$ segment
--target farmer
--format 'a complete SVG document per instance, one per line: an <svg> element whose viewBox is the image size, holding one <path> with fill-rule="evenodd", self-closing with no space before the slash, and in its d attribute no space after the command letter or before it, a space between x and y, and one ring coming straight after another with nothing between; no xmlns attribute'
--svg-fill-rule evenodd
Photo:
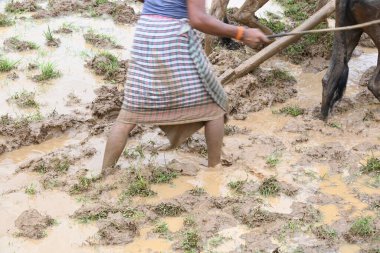
<svg viewBox="0 0 380 253"><path fill-rule="evenodd" d="M122 108L116 121L112 128L106 145L102 170L102 176L109 175L125 147L128 135L137 124L152 124L159 125L166 134L172 147L176 147L198 130L204 126L208 152L208 166L213 167L219 164L221 159L221 150L224 132L224 121L227 110L227 97L222 87L213 74L200 42L193 28L208 34L236 39L251 47L255 47L260 43L267 42L267 38L260 30L244 28L226 24L207 14L205 8L205 0L145 0L142 14L136 26L135 34L129 67Z"/></svg>

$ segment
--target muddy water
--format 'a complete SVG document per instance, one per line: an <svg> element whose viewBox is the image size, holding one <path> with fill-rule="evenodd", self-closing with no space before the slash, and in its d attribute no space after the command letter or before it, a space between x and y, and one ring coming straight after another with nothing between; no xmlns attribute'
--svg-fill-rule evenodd
<svg viewBox="0 0 380 253"><path fill-rule="evenodd" d="M134 202L153 204L176 197L197 186L204 188L209 195L215 197L232 195L227 186L230 181L243 180L259 182L270 176L276 176L287 183L296 184L294 178L307 171L313 174L318 179L302 182L298 185L299 191L293 198L285 195L263 199L263 208L270 212L288 214L293 212L292 204L296 202L305 202L318 191L342 200L336 203L316 205L323 217L321 223L331 225L343 218L354 218L360 215L371 214L368 210L368 205L360 200L357 193L376 194L379 190L368 186L369 177L361 176L351 184L346 175L334 174L327 164L311 164L303 168L295 164L303 157L292 144L293 140L303 134L284 131L284 127L296 119L272 113L285 105L276 105L259 112L249 114L247 119L243 121L232 120L229 124L247 128L259 136L276 138L284 144L285 150L275 150L272 145L254 143L245 135L236 135L225 138L225 153L239 159L231 166L216 170L202 168L196 177L179 177L170 184L153 185L151 189L158 193L154 198L135 198ZM39 175L25 172L13 174L19 164L29 159L40 156L72 143L73 136L66 135L35 146L26 147L0 156L0 252L113 252L171 252L172 241L151 236L153 227L145 226L140 229L140 235L133 243L123 246L89 246L87 239L93 237L98 230L95 224L80 224L69 217L83 204L65 192L44 190L39 182ZM95 89L105 83L83 66L87 55L91 55L99 51L85 43L82 34L90 28L115 37L117 42L125 47L125 50L111 50L122 59L128 58L130 44L133 37L133 28L128 26L118 26L108 19L91 19L75 16L70 16L42 22L28 19L21 21L13 28L0 28L0 44L5 38L16 35L39 44L41 48L35 52L19 53L7 53L8 57L17 60L21 59L18 73L21 77L14 81L8 80L5 75L0 75L0 112L18 115L34 112L29 110L23 110L5 101L14 93L23 89L36 92L42 114L46 114L55 109L61 114L72 114L75 110L86 111L85 106L93 100ZM310 110L319 105L322 87L321 82L324 72L314 74L302 72L301 68L287 63L283 64L277 59L264 64L269 68L281 64L296 75L298 96L288 101L287 105L297 104ZM46 238L38 241L15 237L14 221L20 213L29 208L35 208L44 214L50 215L57 220L58 224L48 229ZM317 130L308 133L309 142L305 146L315 146L330 142L339 142L347 149L366 141L372 142L378 128L374 128L367 136L358 136L349 131L338 135L325 135ZM364 50L364 54L350 61L351 73L346 96L353 97L359 90L357 83L363 70L375 64L376 50ZM63 74L61 78L45 84L36 84L29 79L35 72L26 70L28 62L41 62L52 61ZM217 252L236 252L247 243L241 236L251 231L247 227L240 225L217 232L219 236L226 238L220 246L213 250ZM43 33L49 25L53 31L64 23L71 23L77 28L72 35L57 35L63 43L57 50L45 47ZM99 151L95 156L81 161L78 166L89 168L89 176L99 174L103 148L105 143L105 136L90 139L88 143ZM158 161L174 158L180 161L191 161L198 166L205 159L176 151L159 154ZM180 231L183 227L184 217L162 219L173 233ZM266 158L275 151L280 153L280 161L276 168L269 168L266 164ZM339 245L338 253L355 253L360 251L360 245ZM67 96L70 92L82 100L79 105L67 106ZM129 145L141 143L157 137L154 133L149 133L141 139L135 138ZM33 184L38 192L35 196L25 195L25 188ZM123 189L118 189L116 194L111 194L110 198L117 198ZM244 1L231 1L230 6L238 6ZM342 116L333 116L333 120L343 121ZM317 122L322 129L327 127L321 122ZM360 110L377 107L363 106ZM302 244L302 238L298 238L298 242Z"/></svg>
<svg viewBox="0 0 380 253"><path fill-rule="evenodd" d="M17 73L20 77L14 81L7 79L5 74L0 75L0 106L2 109L2 113L9 113L12 115L21 115L31 111L21 109L14 105L7 102L7 99L15 93L25 90L36 93L36 99L40 105L39 109L43 115L50 113L54 110L61 114L66 114L78 109L84 111L79 107L74 108L68 104L68 100L67 96L70 94L80 98L80 103L86 104L91 102L95 98L94 89L98 88L105 83L101 78L94 76L89 69L85 68L84 61L101 50L90 46L85 41L82 34L91 29L97 32L114 37L118 44L124 46L125 50L109 50L122 59L128 59L129 55L129 51L133 38L134 29L132 26L120 25L115 25L112 20L103 18L93 19L74 16L52 19L47 22L30 19L23 21L18 21L15 27L5 28L0 28L0 43L2 44L5 39L17 35L20 39L32 41L41 47L38 50L20 53L14 52L7 53L7 57L14 60L20 61L18 68L23 71ZM29 63L40 63L52 62L61 73L63 75L56 80L45 83L36 83L31 80L32 76L37 74L37 71L28 71L27 67ZM62 40L59 48L50 48L45 45L45 41L44 32L49 28L54 31L64 24L68 24L74 27L74 33L66 35L54 35Z"/></svg>

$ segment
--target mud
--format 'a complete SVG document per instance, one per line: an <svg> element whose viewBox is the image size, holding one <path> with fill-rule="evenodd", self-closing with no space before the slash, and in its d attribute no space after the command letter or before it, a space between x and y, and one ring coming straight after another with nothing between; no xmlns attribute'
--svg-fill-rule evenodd
<svg viewBox="0 0 380 253"><path fill-rule="evenodd" d="M18 51L20 52L25 51L37 49L35 45L30 43L31 42L21 40L16 37L5 39L3 44L5 50L14 51Z"/></svg>
<svg viewBox="0 0 380 253"><path fill-rule="evenodd" d="M128 2L121 1L111 2L107 2L98 4L95 0L90 1L84 0L77 1L67 0L59 1L57 0L49 1L48 9L41 9L31 17L38 19L68 15L75 13L80 13L86 16L93 17L97 17L103 15L110 15L116 23L125 24L132 24L136 22L138 18L133 8L129 6Z"/></svg>
<svg viewBox="0 0 380 253"><path fill-rule="evenodd" d="M230 113L239 117L245 117L250 112L256 112L273 105L277 103L283 103L289 99L296 96L297 90L293 87L296 83L295 79L279 70L275 69L273 70L257 70L253 73L241 78L226 86L225 89L229 96L230 106Z"/></svg>
<svg viewBox="0 0 380 253"><path fill-rule="evenodd" d="M86 66L94 71L96 75L104 76L104 80L110 81L114 83L124 84L126 80L127 71L128 67L128 60L119 60L114 56L110 54L106 53L102 53L95 56L90 60L86 64Z"/></svg>
<svg viewBox="0 0 380 253"><path fill-rule="evenodd" d="M122 46L117 44L112 38L99 34L97 34L91 31L90 31L83 35L86 41L86 42L96 47L104 49L106 48L110 48L123 49L123 47Z"/></svg>
<svg viewBox="0 0 380 253"><path fill-rule="evenodd" d="M20 216L16 219L15 224L15 225L19 230L18 235L20 236L27 237L33 239L40 239L46 236L46 232L45 231L48 227L53 225L54 223L54 219L53 219L49 216L44 216L40 214L37 210L33 209L29 209L20 214Z"/></svg>
<svg viewBox="0 0 380 253"><path fill-rule="evenodd" d="M7 12L15 13L30 12L34 12L40 9L40 8L38 5L36 0L24 0L22 1L11 1L8 3L7 4L5 8Z"/></svg>
<svg viewBox="0 0 380 253"><path fill-rule="evenodd" d="M363 47L371 48L375 48L376 46L373 40L365 33L363 33L363 34L360 41L359 40L359 45Z"/></svg>

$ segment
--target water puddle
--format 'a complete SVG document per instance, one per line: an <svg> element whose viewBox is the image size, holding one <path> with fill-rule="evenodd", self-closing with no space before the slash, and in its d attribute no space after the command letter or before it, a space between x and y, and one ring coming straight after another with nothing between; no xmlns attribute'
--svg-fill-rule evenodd
<svg viewBox="0 0 380 253"><path fill-rule="evenodd" d="M318 210L320 211L322 215L323 223L324 224L330 225L339 220L341 217L339 213L339 209L337 205L331 204L327 205L318 206Z"/></svg>
<svg viewBox="0 0 380 253"><path fill-rule="evenodd" d="M42 156L64 146L74 141L66 134L59 137L48 140L40 144L36 145L26 146L16 150L0 155L0 175L9 175L13 173L17 168L19 164L29 159L36 157Z"/></svg>
<svg viewBox="0 0 380 253"><path fill-rule="evenodd" d="M162 219L168 226L169 231L173 233L177 232L183 228L184 217L167 217Z"/></svg>
<svg viewBox="0 0 380 253"><path fill-rule="evenodd" d="M359 253L360 251L360 247L356 245L348 244L346 244L339 247L339 253Z"/></svg>
<svg viewBox="0 0 380 253"><path fill-rule="evenodd" d="M355 195L350 187L343 180L341 175L333 175L335 176L328 177L321 182L320 186L321 192L330 195L334 195L339 197L343 200L340 204L344 210L350 212L353 217L356 217L362 214L363 211L368 208L367 204L360 201Z"/></svg>

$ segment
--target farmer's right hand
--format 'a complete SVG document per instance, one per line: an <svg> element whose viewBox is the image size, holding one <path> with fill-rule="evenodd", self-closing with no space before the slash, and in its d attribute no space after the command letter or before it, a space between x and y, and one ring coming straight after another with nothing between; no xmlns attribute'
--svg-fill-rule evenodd
<svg viewBox="0 0 380 253"><path fill-rule="evenodd" d="M243 43L252 48L256 48L259 44L264 43L269 43L270 41L264 33L259 29L257 29L249 28L244 31L244 36L242 40Z"/></svg>

